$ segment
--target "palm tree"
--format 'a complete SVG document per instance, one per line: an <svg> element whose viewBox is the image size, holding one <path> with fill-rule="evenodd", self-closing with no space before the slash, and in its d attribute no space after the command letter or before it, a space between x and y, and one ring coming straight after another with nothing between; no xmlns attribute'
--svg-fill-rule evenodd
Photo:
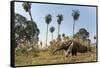
<svg viewBox="0 0 100 68"><path fill-rule="evenodd" d="M52 42L53 40L53 33L55 30L56 29L52 26L50 29L50 31L52 34Z"/></svg>
<svg viewBox="0 0 100 68"><path fill-rule="evenodd" d="M47 29L46 36L46 45L47 47L47 43L48 31L48 26L50 23L52 19L51 17L53 17L49 14L45 16L45 21L47 25Z"/></svg>
<svg viewBox="0 0 100 68"><path fill-rule="evenodd" d="M25 11L29 13L32 23L33 21L30 9L31 9L31 3L26 2L25 1L22 5Z"/></svg>
<svg viewBox="0 0 100 68"><path fill-rule="evenodd" d="M77 21L78 20L80 15L80 11L78 10L71 10L73 11L72 15L74 20L73 27L73 37L74 35L75 25L75 21Z"/></svg>
<svg viewBox="0 0 100 68"><path fill-rule="evenodd" d="M29 13L32 23L33 28L34 27L36 26L34 24L33 26L33 21L31 12L30 8L31 10L31 3L26 2L25 1L22 5L25 11ZM32 34L33 36L34 31L33 33L33 30L37 29L35 28L34 29L32 28ZM32 36L32 41L33 41L33 37Z"/></svg>
<svg viewBox="0 0 100 68"><path fill-rule="evenodd" d="M63 19L63 15L62 14L58 14L57 16L58 28L58 37L59 35L60 29L60 25Z"/></svg>

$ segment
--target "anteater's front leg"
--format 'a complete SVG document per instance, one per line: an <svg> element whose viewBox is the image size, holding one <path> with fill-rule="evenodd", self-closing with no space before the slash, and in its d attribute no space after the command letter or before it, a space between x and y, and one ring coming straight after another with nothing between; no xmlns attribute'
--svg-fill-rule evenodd
<svg viewBox="0 0 100 68"><path fill-rule="evenodd" d="M68 57L71 53L69 49L68 50L64 50L65 56Z"/></svg>
<svg viewBox="0 0 100 68"><path fill-rule="evenodd" d="M72 53L73 43L72 41L69 45L68 49L64 51L66 52L65 53L66 57L67 57Z"/></svg>

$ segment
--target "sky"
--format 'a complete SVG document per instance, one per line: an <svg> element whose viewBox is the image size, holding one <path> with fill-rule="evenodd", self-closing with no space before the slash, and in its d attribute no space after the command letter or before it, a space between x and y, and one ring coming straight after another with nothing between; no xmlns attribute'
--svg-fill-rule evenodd
<svg viewBox="0 0 100 68"><path fill-rule="evenodd" d="M54 37L55 38L57 38L57 33L58 29L57 18L56 16L59 14L62 14L63 16L63 21L61 23L60 30L60 34L65 33L67 37L68 36L74 35L73 34L73 23L74 21L72 15L72 10L79 10L80 12L80 16L78 20L76 21L75 26L75 33L79 31L80 28L84 28L90 33L90 37L89 37L93 43L94 41L93 37L96 35L96 7L82 6L69 5L65 5L49 4L44 4L36 3L32 3L31 7L31 11L33 19L36 23L38 27L40 30L39 39L43 42L45 42L42 44L45 44L46 36L47 25L45 21L45 16L49 14L53 15L52 16L52 20L50 24L49 23L49 28L53 26L54 28L55 26ZM22 15L28 19L29 21L30 19L30 17L28 12L25 12L25 11L22 6L22 2L15 2L15 13L18 13ZM48 31L48 44L51 39L52 41L52 37L50 31Z"/></svg>

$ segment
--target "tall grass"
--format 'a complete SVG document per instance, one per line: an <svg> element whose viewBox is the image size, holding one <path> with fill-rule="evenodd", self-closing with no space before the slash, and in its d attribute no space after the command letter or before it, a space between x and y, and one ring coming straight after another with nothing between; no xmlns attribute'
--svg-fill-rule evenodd
<svg viewBox="0 0 100 68"><path fill-rule="evenodd" d="M70 55L69 57L65 57L64 52L63 54L63 50L62 50L54 55L52 55L52 53L49 49L37 51L37 52L32 51L28 53L28 56L25 52L24 54L21 52L20 51L15 53L15 64L18 65L35 65L46 64L50 64L65 63L72 63L81 62L85 62L96 61L96 49L97 48L93 47L92 46L93 52L89 52L82 54L78 53L78 55L76 56L72 56Z"/></svg>

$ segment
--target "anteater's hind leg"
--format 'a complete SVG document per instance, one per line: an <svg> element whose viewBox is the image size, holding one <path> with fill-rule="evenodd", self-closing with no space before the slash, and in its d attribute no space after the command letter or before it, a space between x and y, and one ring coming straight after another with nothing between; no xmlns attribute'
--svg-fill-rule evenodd
<svg viewBox="0 0 100 68"><path fill-rule="evenodd" d="M67 57L71 54L73 49L73 45L74 45L72 41L69 45L69 47L66 52L66 57Z"/></svg>
<svg viewBox="0 0 100 68"><path fill-rule="evenodd" d="M76 50L72 50L71 52L72 56L77 56L77 51Z"/></svg>

